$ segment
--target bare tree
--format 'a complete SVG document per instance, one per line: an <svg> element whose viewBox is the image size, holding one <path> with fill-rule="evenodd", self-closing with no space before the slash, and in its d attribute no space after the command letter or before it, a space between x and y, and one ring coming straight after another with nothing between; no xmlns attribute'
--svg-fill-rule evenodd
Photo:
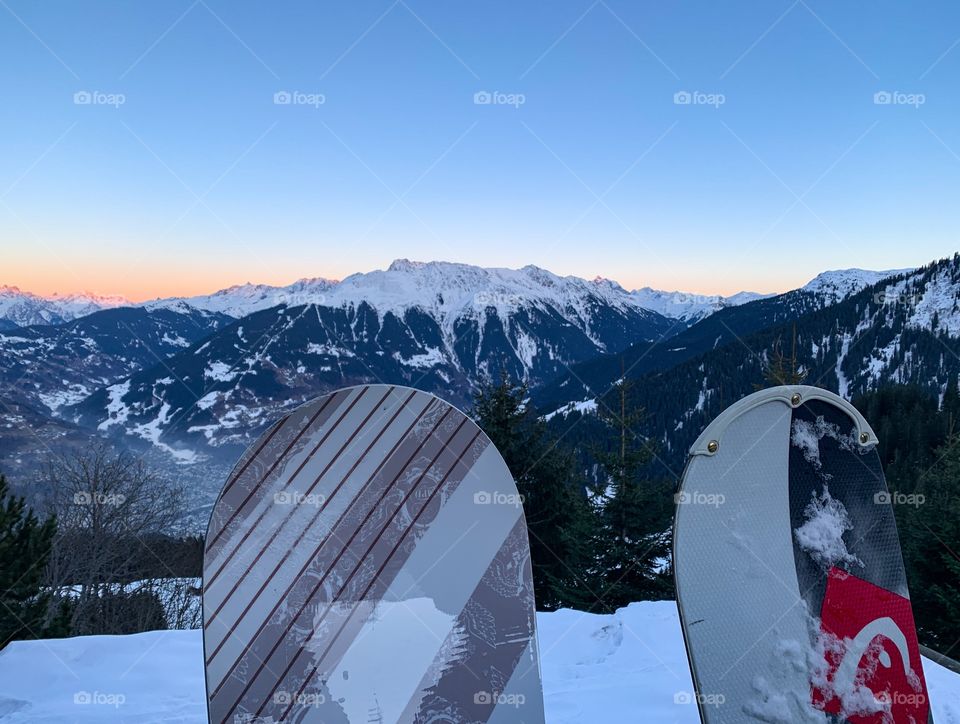
<svg viewBox="0 0 960 724"><path fill-rule="evenodd" d="M145 560L162 570L166 563L151 550L150 540L170 531L182 517L182 490L173 483L151 472L141 460L128 453L114 451L104 443L57 459L49 464L43 476L47 504L58 520L58 531L48 575L50 588L73 600L72 629L74 634L123 633L166 627L162 604L150 581L141 581L130 587L143 573Z"/></svg>

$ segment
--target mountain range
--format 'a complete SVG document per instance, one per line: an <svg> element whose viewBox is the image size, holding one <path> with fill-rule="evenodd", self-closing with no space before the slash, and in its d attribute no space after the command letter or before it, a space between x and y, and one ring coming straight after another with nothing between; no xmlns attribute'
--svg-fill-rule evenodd
<svg viewBox="0 0 960 724"><path fill-rule="evenodd" d="M608 396L624 373L635 383L630 388L631 402L646 412L635 432L656 441L657 467L667 478L679 475L687 448L706 425L729 405L765 384L765 371L776 350L796 360L796 368L806 384L825 387L850 400L885 384L910 384L926 390L935 400L941 400L949 387L956 392L960 375L960 256L881 279L836 302L831 284L826 297L818 297L822 289L800 290L717 313L660 345L634 345L612 360L608 355L573 366L569 374L535 391L534 398L539 409L550 411L550 423L572 443L596 433L597 417L582 412L609 409L614 403Z"/></svg>
<svg viewBox="0 0 960 724"><path fill-rule="evenodd" d="M98 311L120 307L142 307L148 309L181 309L185 306L204 311L222 314L238 319L254 312L280 305L295 306L302 304L357 300L365 297L372 303L396 296L395 302L403 306L413 306L424 302L422 291L401 285L391 290L390 285L396 281L389 272L420 270L420 274L449 281L446 277L459 275L471 294L515 296L520 298L536 290L523 281L523 273L539 271L548 277L563 279L531 265L521 270L490 269L438 262L425 263L399 259L385 271L354 274L341 281L317 277L301 279L284 286L248 283L236 285L205 295L163 298L136 303L118 295L102 296L87 292L77 294L41 296L12 286L0 286L0 330L24 326L58 324ZM721 309L772 295L752 292L741 292L728 297L677 291L663 291L646 287L626 293L618 283L598 277L591 282L575 277L564 277L568 281L610 288L627 303L672 319L693 323ZM848 270L853 276L877 274L861 270ZM490 280L494 286L485 291L481 285Z"/></svg>
<svg viewBox="0 0 960 724"><path fill-rule="evenodd" d="M21 290L15 286L0 285L0 330L32 325L60 324L100 310L130 305L134 304L122 296L102 296L87 292L67 295L56 294L44 296Z"/></svg>
<svg viewBox="0 0 960 724"><path fill-rule="evenodd" d="M684 448L686 436L753 384L775 339L797 339L798 358L821 383L849 396L885 380L925 380L928 387L944 386L958 358L950 358L960 327L956 304L960 264L955 257L917 270L825 272L798 290L776 295L742 293L728 298L644 289L628 291L611 280L559 276L538 267L487 269L456 263L397 260L386 269L350 276L339 282L311 277L283 287L247 284L199 297L155 300L132 306L115 306L116 298L107 298L102 309L66 320L74 307L6 287L2 314L11 328L0 332L0 441L0 468L27 466L43 455L34 436L41 429L44 450L95 434L155 453L172 464L228 463L272 420L305 400L341 386L378 380L416 386L466 406L480 381L504 374L527 382L534 405L562 427L602 405L604 392L625 373L641 382L640 402L647 409L646 434L663 442L665 454ZM46 322L23 325L38 316Z"/></svg>

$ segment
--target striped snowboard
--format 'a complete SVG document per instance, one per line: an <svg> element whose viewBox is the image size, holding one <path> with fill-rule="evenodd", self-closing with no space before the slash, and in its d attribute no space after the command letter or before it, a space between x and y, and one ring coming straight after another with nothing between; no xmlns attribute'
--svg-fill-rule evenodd
<svg viewBox="0 0 960 724"><path fill-rule="evenodd" d="M926 724L931 720L918 641L891 501L876 448L877 436L851 403L825 390L800 385L766 389L740 400L715 419L693 445L678 496L674 532L674 555L677 596L702 722L732 724L755 722L849 722L853 724Z"/></svg>
<svg viewBox="0 0 960 724"><path fill-rule="evenodd" d="M210 722L295 722L333 724L413 722L544 722L535 626L535 612L526 526L514 481L497 450L475 424L455 408L433 396L400 386L371 385L347 388L305 404L272 426L240 459L217 500L208 529L204 561L204 645Z"/></svg>

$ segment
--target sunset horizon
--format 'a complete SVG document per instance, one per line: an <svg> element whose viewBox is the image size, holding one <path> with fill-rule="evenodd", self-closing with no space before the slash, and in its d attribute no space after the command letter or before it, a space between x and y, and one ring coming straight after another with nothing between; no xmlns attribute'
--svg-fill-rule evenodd
<svg viewBox="0 0 960 724"><path fill-rule="evenodd" d="M89 284L71 287L68 280L61 283L51 282L49 277L26 277L23 281L0 279L0 289L11 288L45 298L89 295L102 298L119 297L136 304L162 299L201 296L236 287L258 285L273 287L284 287L306 279L320 279L337 283L349 276L385 270L400 257L370 268L351 271L340 275L307 273L292 277L282 277L276 273L246 278L230 276L222 273L188 281L151 280L150 292L139 286L133 286L130 282L112 287ZM562 272L542 263L528 262L514 266L473 264L469 262L446 259L411 259L419 264L432 262L458 264L488 269L519 269L530 264L562 277L571 276L587 280L602 279L613 281L628 291L646 288L658 291L727 297L743 292L763 294L779 294L799 288L824 272L858 269L869 271L883 271L916 268L938 260L933 258L904 266L876 268L857 266L824 268L806 277L793 275L777 285L764 288L748 288L731 284L716 286L706 280L703 286L680 286L674 282L658 283L652 280L622 274L618 277L607 273L592 273ZM938 258L952 257L953 252Z"/></svg>
<svg viewBox="0 0 960 724"><path fill-rule="evenodd" d="M0 39L12 62L0 75L10 98L30 98L0 120L7 160L0 174L0 229L5 251L0 282L43 294L84 290L139 299L207 293L245 281L281 285L305 276L339 277L384 267L398 257L516 268L532 263L561 275L613 278L624 286L728 295L742 290L773 292L795 288L828 268L896 269L927 263L960 248L960 228L952 195L960 165L960 104L951 86L960 57L951 28L960 10L938 3L909 14L894 6L875 10L875 24L864 24L853 7L757 3L721 9L703 0L677 7L560 3L549 12L504 2L465 14L432 2L291 6L265 14L246 4L176 3L133 8L98 0L53 14L23 1L10 5ZM896 27L896 47L876 27Z"/></svg>

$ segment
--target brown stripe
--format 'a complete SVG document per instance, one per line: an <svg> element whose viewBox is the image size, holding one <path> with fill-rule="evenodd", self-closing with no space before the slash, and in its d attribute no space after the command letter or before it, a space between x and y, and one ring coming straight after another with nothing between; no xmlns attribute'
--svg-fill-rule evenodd
<svg viewBox="0 0 960 724"><path fill-rule="evenodd" d="M434 425L430 431L419 444L392 482L383 490L378 499L364 517L359 525L334 560L314 586L285 629L266 656L262 659L258 668L248 680L240 695L228 711L233 713L253 683L258 677L279 646L287 636L290 630L302 614L313 597L330 574L336 567L343 555L348 551L351 544L391 489L405 472L427 442L431 440L434 434L441 426L453 409L449 407ZM270 691L269 697L289 670L289 664ZM421 474L421 478L433 464L435 457ZM437 457L445 450L445 443ZM229 715L222 721L227 722ZM340 592L345 588L345 583Z"/></svg>
<svg viewBox="0 0 960 724"><path fill-rule="evenodd" d="M218 502L224 498L233 486L243 475L251 464L289 419L289 417L280 420L273 424L264 437L263 440L253 453L248 456L238 471L229 479L219 495ZM208 541L204 549L209 551L212 542Z"/></svg>
<svg viewBox="0 0 960 724"><path fill-rule="evenodd" d="M409 396L399 405L388 422L384 425L362 453L356 459L344 476L304 528L292 545L288 547L282 558L254 595L249 598L247 605L230 628L230 633L234 630L269 583L287 560L292 550L296 548L309 530L318 519L329 503L337 494L372 448L386 432L417 392L412 390ZM262 555L272 544L282 528L293 513L292 511L277 527L269 540L250 565L237 580L231 590L210 617L211 622L216 617L251 569L255 568ZM344 445L328 465L316 478L304 495L310 495L336 459L357 435L353 435ZM388 391L358 428L358 432L395 388L391 386ZM224 637L206 661L208 665L219 652L230 636Z"/></svg>
<svg viewBox="0 0 960 724"><path fill-rule="evenodd" d="M310 419L308 423L300 430L284 451L282 455L278 456L261 480L257 485L253 486L240 505L236 507L230 517L213 538L208 547L209 548L213 546L257 491L267 478L274 470L281 460L283 460L293 447L313 424L326 407L332 402L336 394L330 396ZM365 387L361 395L366 391Z"/></svg>
<svg viewBox="0 0 960 724"><path fill-rule="evenodd" d="M426 485L418 486L414 493L414 500L403 504L394 514L394 519L401 511L410 528L404 529L405 522L386 529L384 539L372 547L363 561L363 581L358 574L353 581L359 584L340 597L344 601L371 609L380 600L394 583L416 550L419 539L417 532L436 524L445 501L457 490L485 448L485 444L478 445L479 431L461 427L461 439L447 446L447 452L452 453L447 460L437 465L438 469L447 471L431 491ZM323 680L345 654L365 623L366 616L356 610L335 609L331 606L327 614L323 638L330 641L330 645L316 661ZM312 650L316 651L322 642L312 641ZM342 627L335 638L331 636L338 626ZM371 579L365 579L367 574L373 575ZM312 661L304 661L308 667ZM421 500L424 504L417 510Z"/></svg>
<svg viewBox="0 0 960 724"><path fill-rule="evenodd" d="M316 673L324 659L374 585L379 582L388 587L389 582L379 578L402 544L409 532L413 530L421 516L437 493L473 446L480 433L478 429L454 461L411 522L403 531L389 553L373 576L354 606L304 679L297 692L297 696L292 699L282 713L280 719L284 720L289 710ZM428 467L408 492L385 526L380 531L364 557L360 560L347 580L319 620L304 639L305 643L309 642L342 591L346 589L349 582L358 571L396 516L404 507L426 474ZM259 716L290 669L307 647L302 646L278 679L277 683L265 699L255 714ZM450 439L452 441L467 421L465 416ZM430 466L431 468L447 449L445 445L444 448Z"/></svg>
<svg viewBox="0 0 960 724"><path fill-rule="evenodd" d="M380 400L376 402L370 411L353 431L334 456L332 456L324 468L307 490L306 495L311 494L322 478L329 470L340 456L354 440L395 388L391 385ZM251 568L255 567L263 554L274 541L282 528L297 511L295 506L276 527L266 545L259 551L254 559L246 568L210 618L211 620L217 616ZM304 468L351 410L349 408L333 427L327 432L284 484L285 489L293 483ZM226 568L233 557L242 547L253 530L257 528L270 510L269 506L263 509L255 522L249 528L217 573L212 577L210 583ZM326 499L316 514L319 515L326 506Z"/></svg>
<svg viewBox="0 0 960 724"><path fill-rule="evenodd" d="M464 430L469 438L467 446L448 447L463 451L445 465L446 475L425 498L418 493L425 492L423 485L415 494L415 503L402 508L403 513L412 524L409 530L391 528L380 546L391 551L383 550L379 556L374 552L367 556L365 571L382 563L381 569L373 574L373 588L349 591L349 601L355 601L369 609L377 604L396 582L419 545L420 532L438 523L446 501L453 495L471 472L489 442L486 438L469 429ZM325 667L319 669L323 681L349 649L365 623L364 613L337 611L338 620L337 625L343 625L344 629L324 654ZM331 631L337 627L328 618L327 629ZM419 505L421 500L425 501L419 511L415 512L415 505Z"/></svg>
<svg viewBox="0 0 960 724"><path fill-rule="evenodd" d="M291 443L295 445L302 434L313 424L322 424L329 412L321 409L319 418L311 419L313 405L304 405L296 409L280 421L280 426L275 428L253 456L246 459L245 464L249 466L244 479L238 479L242 484L232 486L228 491L225 487L215 509L224 520L237 509L237 503L243 504L246 498L262 484L269 474L268 463L279 454L279 450ZM207 549L212 555L216 555L217 545L214 540L231 521L227 521L209 532Z"/></svg>
<svg viewBox="0 0 960 724"><path fill-rule="evenodd" d="M287 599L296 584L302 582L304 573L330 540L346 517L401 446L427 413L436 409L434 402L430 402L417 416L403 435L394 445L375 471L370 475L357 495L340 515L313 553L305 562L253 636L244 653L249 653L270 621ZM408 458L397 470L394 482L402 475L408 466L445 417L446 412L432 427ZM228 680L243 658L242 654L230 667L210 696L211 700L217 695ZM265 665L265 661L277 647L275 645L268 656L261 659L261 670ZM233 633L232 628L229 635Z"/></svg>
<svg viewBox="0 0 960 724"><path fill-rule="evenodd" d="M219 568L204 580L204 587L210 587L222 572L226 569L230 562L262 520L269 510L268 505L260 514L254 523L248 526L246 531ZM365 386L359 394L347 407L337 420L324 434L321 439L300 465L297 472L310 460L319 448L332 434L349 414L369 388ZM292 442L281 456L277 458L271 466L270 470L261 483L261 485L287 455L294 444ZM283 483L283 488L286 489L292 478ZM251 491L251 496L257 492L257 487ZM250 495L244 502L244 506L249 500ZM329 404L329 399L321 410ZM311 425L319 413L311 420Z"/></svg>

